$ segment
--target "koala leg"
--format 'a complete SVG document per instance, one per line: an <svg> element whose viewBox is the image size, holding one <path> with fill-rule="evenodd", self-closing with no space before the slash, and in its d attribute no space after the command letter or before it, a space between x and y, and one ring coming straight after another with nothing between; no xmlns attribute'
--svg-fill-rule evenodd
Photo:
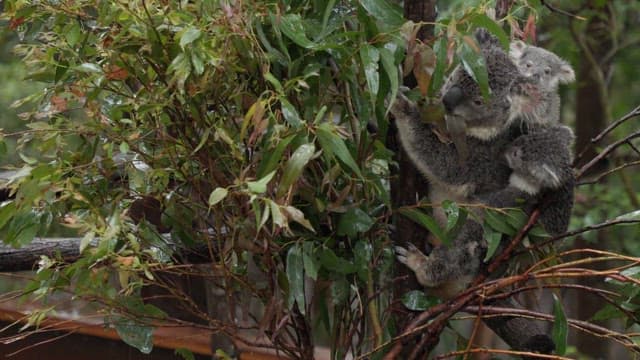
<svg viewBox="0 0 640 360"><path fill-rule="evenodd" d="M395 249L398 261L404 264L414 272L418 281L422 286L435 289L435 294L444 298L450 298L466 288L478 274L486 248L482 238L482 227L474 221L468 221L454 242L449 246L442 245L435 248L428 256L424 254L412 244L408 244L406 249L397 245Z"/></svg>

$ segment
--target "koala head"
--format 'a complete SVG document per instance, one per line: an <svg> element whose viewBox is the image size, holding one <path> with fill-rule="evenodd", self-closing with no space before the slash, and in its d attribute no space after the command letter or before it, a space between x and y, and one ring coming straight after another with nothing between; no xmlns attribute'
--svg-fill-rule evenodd
<svg viewBox="0 0 640 360"><path fill-rule="evenodd" d="M516 84L526 80L519 72L516 66L499 44L498 40L484 29L480 29L474 34L481 49L486 65L491 93L489 99L485 100L482 95L479 86L472 77L462 66L458 66L448 78L441 92L443 104L445 108L447 124L454 123L463 124L466 129L466 134L484 140L489 140L505 130L510 116L511 101L513 96L521 96L522 92Z"/></svg>
<svg viewBox="0 0 640 360"><path fill-rule="evenodd" d="M575 81L575 73L571 66L564 60L559 57L555 54L542 48L530 45L518 40L511 43L510 48L509 55L513 60L522 74L538 83L543 91L556 92L559 84L566 84Z"/></svg>
<svg viewBox="0 0 640 360"><path fill-rule="evenodd" d="M510 180L510 185L530 194L535 195L544 189L554 189L563 185L572 174L571 169L572 156L569 149L574 137L572 130L565 126L556 126L544 132L520 136L511 143L504 154L509 166L513 171Z"/></svg>

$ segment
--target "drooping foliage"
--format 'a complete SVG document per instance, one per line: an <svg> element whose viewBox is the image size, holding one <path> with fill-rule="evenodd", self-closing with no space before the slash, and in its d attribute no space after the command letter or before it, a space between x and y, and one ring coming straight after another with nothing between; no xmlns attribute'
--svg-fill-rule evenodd
<svg viewBox="0 0 640 360"><path fill-rule="evenodd" d="M54 231L82 237L80 258L68 263L57 257L43 257L35 279L26 291L42 298L60 289L71 289L77 297L100 303L107 319L125 341L145 352L151 351L151 336L157 321L187 325L187 320L153 305L143 297L145 286L163 286L201 326L256 346L246 328L268 337L270 345L292 356L307 358L315 343L328 343L337 359L351 351L355 356L381 346L397 333L389 307L394 260L391 249L392 215L407 216L446 242L467 217L463 207L449 201L443 204L450 220L442 228L422 209L424 204L393 209L389 180L395 173L394 153L385 145L390 130L387 99L393 99L406 74L414 75L420 95L434 98L448 69L458 61L470 71L488 97L486 71L471 33L475 27L487 27L506 48L509 38L500 25L510 24L513 37L527 14L540 10L543 5L517 7L498 25L485 14L490 2L482 2L441 14L429 43L415 41L418 25L403 22L401 8L386 0L304 1L44 1L31 3L5 0L3 17L22 42L15 50L28 68L28 79L44 84L44 88L15 105L32 104L34 110L20 114L29 130L3 134L3 138L17 139L20 160L9 183L16 197L0 206L0 226L4 242L19 247ZM192 301L190 295L166 282L166 274L196 275L224 292L233 320L215 316ZM485 226L492 256L503 234L516 235L528 219L521 213L489 212ZM408 308L421 311L431 305L420 291L413 291L403 299ZM566 317L557 301L558 339L566 335ZM202 267L182 265L193 255L208 266ZM535 18L530 18L523 35L531 34ZM546 276L546 267L538 271L522 277ZM42 313L34 313L33 323L43 320ZM239 323L237 312L250 321Z"/></svg>

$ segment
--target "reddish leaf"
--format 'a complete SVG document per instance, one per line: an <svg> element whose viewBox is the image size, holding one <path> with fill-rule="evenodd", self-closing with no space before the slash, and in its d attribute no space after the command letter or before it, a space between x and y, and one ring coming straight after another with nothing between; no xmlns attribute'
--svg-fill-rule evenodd
<svg viewBox="0 0 640 360"><path fill-rule="evenodd" d="M105 71L106 75L106 78L110 80L124 80L128 77L128 73L127 70L116 65L108 65Z"/></svg>
<svg viewBox="0 0 640 360"><path fill-rule="evenodd" d="M535 16L532 14L530 14L525 25L523 37L524 40L530 39L529 43L535 44L536 42L536 31Z"/></svg>
<svg viewBox="0 0 640 360"><path fill-rule="evenodd" d="M10 20L9 27L10 30L14 30L19 26L25 22L25 20L23 17L19 17L17 18L13 18Z"/></svg>
<svg viewBox="0 0 640 360"><path fill-rule="evenodd" d="M56 112L63 112L67 110L67 101L65 98L55 95L53 97L52 95L50 102L53 108Z"/></svg>

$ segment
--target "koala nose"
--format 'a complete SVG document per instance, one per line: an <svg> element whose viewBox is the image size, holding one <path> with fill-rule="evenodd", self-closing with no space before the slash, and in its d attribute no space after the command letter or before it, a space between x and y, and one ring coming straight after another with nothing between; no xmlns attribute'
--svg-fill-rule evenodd
<svg viewBox="0 0 640 360"><path fill-rule="evenodd" d="M448 90L444 95L442 99L442 102L447 112L451 113L456 106L462 101L463 97L463 93L461 88L457 86L454 86Z"/></svg>

